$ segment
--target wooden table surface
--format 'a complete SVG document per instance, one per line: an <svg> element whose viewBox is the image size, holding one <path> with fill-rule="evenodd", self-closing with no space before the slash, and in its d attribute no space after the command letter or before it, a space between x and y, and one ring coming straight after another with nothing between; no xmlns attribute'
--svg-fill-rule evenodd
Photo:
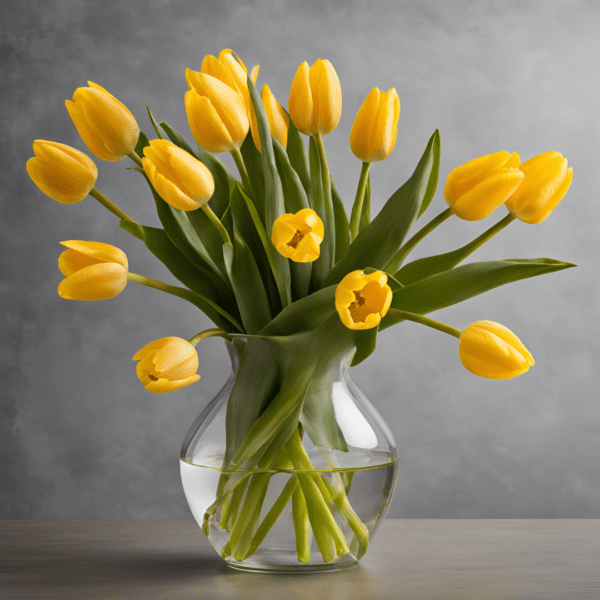
<svg viewBox="0 0 600 600"><path fill-rule="evenodd" d="M409 520L387 519L380 527L367 554L356 568L333 573L301 575L248 574L228 568L212 548L194 520L160 520L144 521L10 520L0 521L0 599L55 600L169 599L174 600L262 599L365 600L410 599L477 600L515 599L566 600L600 599L600 520Z"/></svg>

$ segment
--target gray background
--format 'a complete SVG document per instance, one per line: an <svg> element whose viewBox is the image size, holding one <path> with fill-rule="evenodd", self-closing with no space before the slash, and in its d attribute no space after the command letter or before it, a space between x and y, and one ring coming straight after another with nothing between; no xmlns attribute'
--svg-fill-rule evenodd
<svg viewBox="0 0 600 600"><path fill-rule="evenodd" d="M600 12L598 2L293 2L101 1L61 0L50 2L2 2L0 59L2 200L1 236L2 310L0 458L0 516L7 518L188 518L190 514L179 480L178 453L188 427L226 379L230 368L222 341L210 339L199 346L201 382L170 395L148 395L136 377L131 356L149 341L169 335L189 337L210 323L190 305L131 283L117 299L93 303L68 302L57 297L59 240L88 239L112 243L126 251L132 270L173 283L172 276L91 197L72 207L54 202L37 189L24 171L34 138L64 142L87 152L68 116L63 101L89 79L107 88L133 111L143 130L150 132L144 104L191 139L184 109L185 67L199 70L203 56L231 47L250 65L261 64L259 83L267 82L284 106L299 62L328 58L337 70L343 90L343 113L339 127L324 139L332 171L348 208L352 204L360 166L349 149L348 136L356 112L371 87L397 88L402 105L397 144L390 158L372 167L374 212L409 175L433 130L439 126L442 138L441 182L427 219L444 209L442 183L450 169L474 157L500 150L518 151L523 160L550 149L562 152L574 169L574 182L565 200L542 225L514 224L479 251L474 260L547 256L580 264L579 268L520 282L437 313L437 318L460 328L480 318L499 321L518 333L538 362L525 376L503 382L471 376L460 364L454 338L408 323L382 333L376 353L352 375L392 427L402 460L391 517L600 517L600 410L598 406L598 187L598 79ZM98 188L143 224L158 225L152 199L137 174L125 170L128 161L114 164L98 161ZM504 208L484 222L467 223L453 217L419 247L415 257L450 250L475 237L504 214Z"/></svg>

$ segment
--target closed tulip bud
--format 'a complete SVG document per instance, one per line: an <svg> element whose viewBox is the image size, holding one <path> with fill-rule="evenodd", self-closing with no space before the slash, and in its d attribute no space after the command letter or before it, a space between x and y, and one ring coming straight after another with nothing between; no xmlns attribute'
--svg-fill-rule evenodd
<svg viewBox="0 0 600 600"><path fill-rule="evenodd" d="M397 126L400 113L400 103L398 95L394 88L390 88L386 93L375 87L368 95L358 112L352 127L350 137L350 144L352 151L357 158L364 162L371 163L381 161L388 157L394 147L397 134Z"/></svg>
<svg viewBox="0 0 600 600"><path fill-rule="evenodd" d="M446 180L444 191L446 201L456 215L461 218L468 221L476 221L487 217L497 208L502 205L521 184L525 175L519 170L520 158L516 152L512 154L503 151L480 157L470 161L452 170Z"/></svg>
<svg viewBox="0 0 600 600"><path fill-rule="evenodd" d="M535 224L545 220L562 199L571 185L573 174L573 168L567 168L568 162L559 152L546 152L530 159L521 165L520 170L524 173L525 178L522 184L510 197L505 203L511 213L524 223Z"/></svg>
<svg viewBox="0 0 600 600"><path fill-rule="evenodd" d="M58 285L58 294L64 299L88 301L108 299L117 296L125 287L127 282L128 266L127 257L123 251L111 245L92 241L69 240L60 243L69 249L62 252L58 261L59 270L67 277Z"/></svg>
<svg viewBox="0 0 600 600"><path fill-rule="evenodd" d="M390 287L387 283L387 276L379 270L368 275L359 269L346 275L337 286L335 296L335 306L344 325L351 329L361 330L376 327L387 313L392 300L392 292Z"/></svg>
<svg viewBox="0 0 600 600"><path fill-rule="evenodd" d="M460 335L458 348L460 360L468 371L482 377L496 379L506 379L515 377L527 371L535 362L532 356L517 336L507 328L497 323L489 321L478 321L468 326Z"/></svg>
<svg viewBox="0 0 600 600"><path fill-rule="evenodd" d="M212 175L206 166L189 153L169 141L158 139L152 141L144 149L143 167L146 174L159 195L169 204L175 208L185 211L189 211L197 209L208 202L214 191L214 181Z"/></svg>
<svg viewBox="0 0 600 600"><path fill-rule="evenodd" d="M35 156L29 159L26 165L28 174L41 191L53 199L61 203L70 204L78 202L87 196L94 185L98 175L96 166L88 156L74 148L60 143L43 140L37 140L32 143Z"/></svg>
<svg viewBox="0 0 600 600"><path fill-rule="evenodd" d="M103 88L92 82L88 82L90 87L82 87L75 90L72 101L66 100L65 103L69 113L82 139L92 153L102 160L111 161L118 161L134 151L138 141L140 131L136 120L130 111L118 100Z"/></svg>
<svg viewBox="0 0 600 600"><path fill-rule="evenodd" d="M334 69L330 62L319 58L310 68L306 61L300 65L292 82L288 106L290 117L298 130L307 135L325 135L331 132L338 124L341 116L342 106L342 98L340 82Z"/></svg>
<svg viewBox="0 0 600 600"><path fill-rule="evenodd" d="M271 240L279 253L295 262L312 262L318 259L320 254L320 245L324 236L324 226L322 221L313 209L303 209L295 214L287 213L279 217L274 221Z"/></svg>
<svg viewBox="0 0 600 600"><path fill-rule="evenodd" d="M191 131L199 146L210 152L218 153L232 150L241 146L248 132L249 122L246 106L242 97L228 85L217 79L204 73L199 73L186 69L186 78L190 89L185 95L185 105Z"/></svg>
<svg viewBox="0 0 600 600"><path fill-rule="evenodd" d="M288 117L281 105L278 102L266 83L263 87L261 97L269 124L270 132L285 149L287 146L287 141L289 124ZM261 147L259 134L254 111L252 109L251 116L251 129L253 140L257 149L261 152Z"/></svg>
<svg viewBox="0 0 600 600"><path fill-rule="evenodd" d="M175 337L167 337L150 343L140 350L134 355L133 360L141 361L136 365L136 372L138 377L148 391L154 393L161 393L173 391L189 385L199 380L200 376L196 374L199 364L197 352L191 343L181 338Z"/></svg>

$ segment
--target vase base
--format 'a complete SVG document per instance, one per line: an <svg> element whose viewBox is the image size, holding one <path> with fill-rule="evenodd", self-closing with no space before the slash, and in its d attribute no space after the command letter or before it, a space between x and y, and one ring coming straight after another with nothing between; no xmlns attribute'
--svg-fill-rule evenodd
<svg viewBox="0 0 600 600"><path fill-rule="evenodd" d="M355 559L329 563L299 563L296 556L287 564L281 562L281 555L277 554L277 562L271 562L267 560L259 561L250 561L238 562L234 560L226 560L226 564L231 568L236 570L248 572L275 573L288 573L292 574L313 573L319 572L321 573L337 571L343 569L355 568L358 564L358 560Z"/></svg>

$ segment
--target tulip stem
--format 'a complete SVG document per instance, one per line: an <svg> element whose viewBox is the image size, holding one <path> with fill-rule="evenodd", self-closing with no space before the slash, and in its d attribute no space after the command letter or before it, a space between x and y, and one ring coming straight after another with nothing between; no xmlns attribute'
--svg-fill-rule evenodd
<svg viewBox="0 0 600 600"><path fill-rule="evenodd" d="M363 203L368 180L369 169L371 164L367 162L363 162L356 195L352 211L350 226L351 241L355 239L359 232L360 221L363 208Z"/></svg>
<svg viewBox="0 0 600 600"><path fill-rule="evenodd" d="M502 219L468 244L471 253L477 249L507 226L518 217L510 213Z"/></svg>
<svg viewBox="0 0 600 600"><path fill-rule="evenodd" d="M157 289L189 301L196 304L200 300L204 303L209 305L214 310L230 322L240 333L244 333L242 326L226 311L216 303L201 295L188 289L170 285L157 280L153 279L137 274L129 272L127 276L129 280L151 288Z"/></svg>
<svg viewBox="0 0 600 600"><path fill-rule="evenodd" d="M398 271L404 260L419 242L453 214L452 208L448 208L436 216L403 245L397 252L385 268L385 272L394 273Z"/></svg>
<svg viewBox="0 0 600 600"><path fill-rule="evenodd" d="M222 238L224 244L231 244L230 237L226 229L220 220L207 203L201 206L203 211L207 216L218 231Z"/></svg>
<svg viewBox="0 0 600 600"><path fill-rule="evenodd" d="M199 342L205 339L216 336L225 338L229 339L229 334L225 331L221 329L217 328L211 328L200 332L194 336L188 342L195 347Z"/></svg>
<svg viewBox="0 0 600 600"><path fill-rule="evenodd" d="M117 216L121 219L134 223L137 223L114 204L94 187L93 186L89 193L89 194L97 200L111 212Z"/></svg>
<svg viewBox="0 0 600 600"><path fill-rule="evenodd" d="M245 164L241 152L239 148L235 147L230 152L235 162L241 177L243 185L247 195L252 198L255 199L253 191Z"/></svg>
<svg viewBox="0 0 600 600"><path fill-rule="evenodd" d="M456 328L434 320L425 316L397 309L390 308L387 314L405 320L409 320L429 327L448 334L458 338L460 338L462 331Z"/></svg>
<svg viewBox="0 0 600 600"><path fill-rule="evenodd" d="M135 151L130 152L128 155L138 166L143 168L143 164L141 159Z"/></svg>
<svg viewBox="0 0 600 600"><path fill-rule="evenodd" d="M322 252L323 255L329 257L329 263L327 266L327 273L333 268L335 241L335 221L334 217L331 190L330 172L326 155L321 136L318 132L313 137L315 142L320 161L323 197L324 203L323 219L325 227L325 237L321 245L329 249L329 252Z"/></svg>

